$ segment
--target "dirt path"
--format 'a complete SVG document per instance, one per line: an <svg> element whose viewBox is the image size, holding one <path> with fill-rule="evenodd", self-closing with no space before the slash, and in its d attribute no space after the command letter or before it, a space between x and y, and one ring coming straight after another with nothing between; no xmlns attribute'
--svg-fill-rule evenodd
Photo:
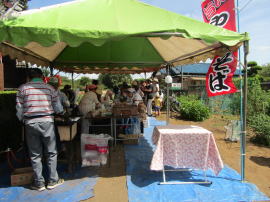
<svg viewBox="0 0 270 202"><path fill-rule="evenodd" d="M125 171L125 164L123 147L120 145L111 152L111 161L109 166L106 166L100 169L99 176L100 176L94 190L95 197L88 199L89 202L127 202L128 200ZM264 193L270 197L270 148L257 146L247 141L246 154L246 180L256 185ZM203 122L195 122L172 119L170 121L171 124L194 125L201 126L209 130L214 134L223 162L240 173L240 143L229 143L224 141L225 134L225 130L224 126L228 123L225 119L214 115L211 118ZM163 120L167 119L163 113L158 119Z"/></svg>

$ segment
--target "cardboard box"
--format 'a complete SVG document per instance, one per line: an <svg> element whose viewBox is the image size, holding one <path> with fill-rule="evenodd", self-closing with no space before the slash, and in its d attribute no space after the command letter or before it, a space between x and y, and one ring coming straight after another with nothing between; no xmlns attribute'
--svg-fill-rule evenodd
<svg viewBox="0 0 270 202"><path fill-rule="evenodd" d="M58 126L58 130L60 137L60 141L68 141L73 140L77 133L77 123L75 123L72 125L72 129L71 140L70 137L70 126Z"/></svg>
<svg viewBox="0 0 270 202"><path fill-rule="evenodd" d="M119 137L122 138L123 142L123 144L138 144L139 142L140 137L142 137L142 135L140 134L119 134Z"/></svg>
<svg viewBox="0 0 270 202"><path fill-rule="evenodd" d="M16 186L29 184L33 182L34 173L32 167L27 167L23 168L19 168L14 170L11 174L11 186Z"/></svg>
<svg viewBox="0 0 270 202"><path fill-rule="evenodd" d="M122 105L117 104L115 105L114 105L112 109L112 113L116 116L136 116L140 113L138 113L138 109L137 105L133 105L121 104Z"/></svg>

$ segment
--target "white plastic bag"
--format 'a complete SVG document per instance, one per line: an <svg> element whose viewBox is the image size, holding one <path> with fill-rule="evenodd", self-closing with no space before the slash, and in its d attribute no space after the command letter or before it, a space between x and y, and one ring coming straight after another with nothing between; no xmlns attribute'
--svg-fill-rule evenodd
<svg viewBox="0 0 270 202"><path fill-rule="evenodd" d="M143 122L144 128L148 128L149 126L149 121L147 116L144 121L143 119Z"/></svg>
<svg viewBox="0 0 270 202"><path fill-rule="evenodd" d="M108 141L114 138L112 138L112 137L107 134L101 134L97 135L93 134L82 134L81 137L81 151L82 163L82 167L89 166L99 166L100 164L104 165L107 161L107 155L109 151L108 148Z"/></svg>

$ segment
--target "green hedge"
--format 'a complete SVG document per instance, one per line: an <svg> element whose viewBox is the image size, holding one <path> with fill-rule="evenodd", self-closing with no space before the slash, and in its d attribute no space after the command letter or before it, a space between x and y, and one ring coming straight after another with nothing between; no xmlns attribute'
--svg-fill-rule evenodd
<svg viewBox="0 0 270 202"><path fill-rule="evenodd" d="M200 101L197 96L180 96L178 99L181 105L180 109L180 113L182 118L194 121L202 121L210 117L210 112L209 108Z"/></svg>
<svg viewBox="0 0 270 202"><path fill-rule="evenodd" d="M270 116L261 113L251 116L248 117L248 125L254 129L256 134L255 136L251 138L252 143L253 142L267 146L270 146Z"/></svg>
<svg viewBox="0 0 270 202"><path fill-rule="evenodd" d="M248 126L252 128L255 132L255 136L251 138L251 141L255 143L270 146L270 92L262 89L261 86L260 78L258 77L252 77L248 79L248 87L247 112L247 116Z"/></svg>
<svg viewBox="0 0 270 202"><path fill-rule="evenodd" d="M8 147L15 149L19 148L21 140L21 125L16 116L16 91L0 91L0 131L1 129L0 138L0 149L1 151L7 148Z"/></svg>

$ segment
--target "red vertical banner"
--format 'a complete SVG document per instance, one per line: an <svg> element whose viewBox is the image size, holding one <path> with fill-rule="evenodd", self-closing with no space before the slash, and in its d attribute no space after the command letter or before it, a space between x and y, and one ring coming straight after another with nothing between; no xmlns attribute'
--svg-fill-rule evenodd
<svg viewBox="0 0 270 202"><path fill-rule="evenodd" d="M238 53L237 51L233 53L228 52L223 56L215 56L210 66L206 76L206 89L209 97L214 96L232 93L235 93L237 90L232 80L235 71L237 66L237 61ZM236 26L235 5L234 0L204 0L201 5L204 21L210 24L231 30L236 32Z"/></svg>
<svg viewBox="0 0 270 202"><path fill-rule="evenodd" d="M235 7L234 0L206 0L201 4L203 15L204 21L210 24L224 28L232 31L236 31L236 24Z"/></svg>

